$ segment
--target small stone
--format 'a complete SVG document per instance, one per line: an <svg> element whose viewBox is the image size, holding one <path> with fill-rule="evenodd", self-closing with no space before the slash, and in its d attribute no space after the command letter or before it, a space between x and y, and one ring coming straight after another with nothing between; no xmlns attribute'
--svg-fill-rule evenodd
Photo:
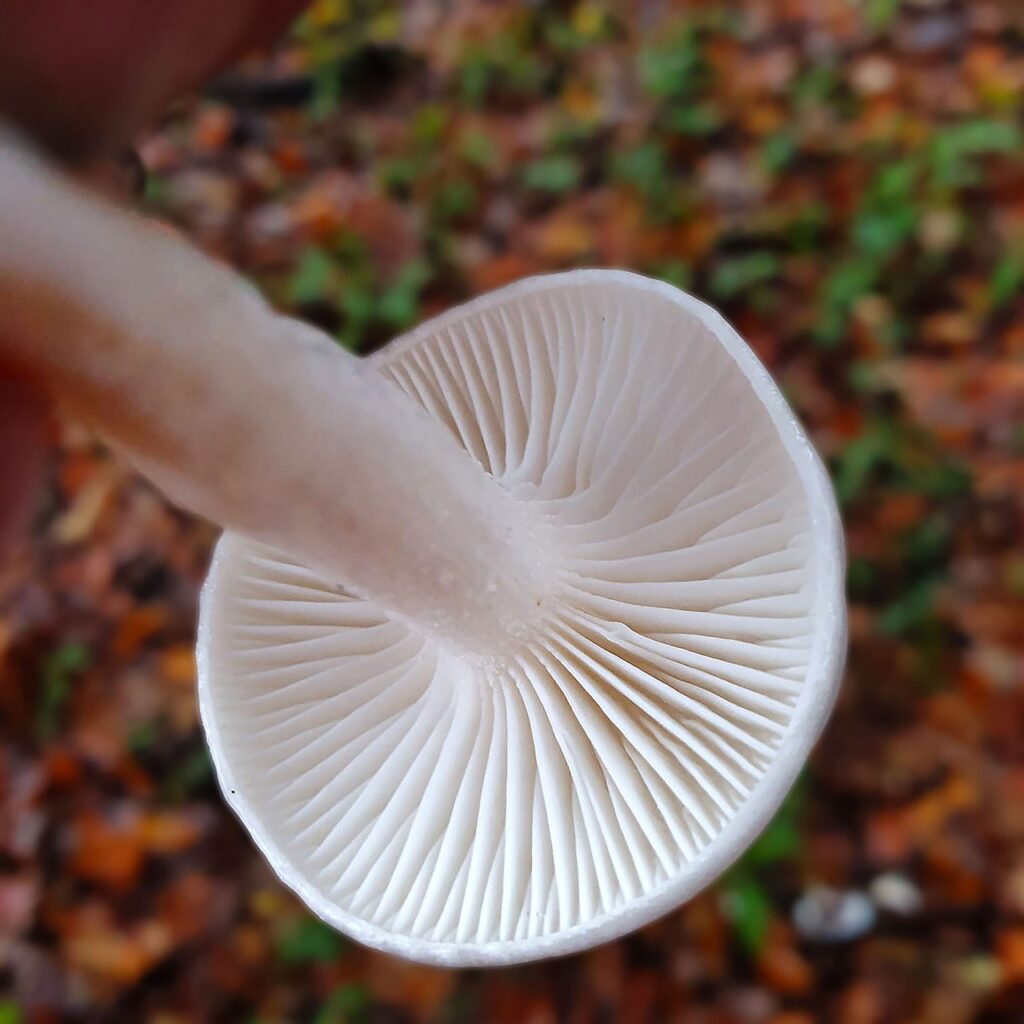
<svg viewBox="0 0 1024 1024"><path fill-rule="evenodd" d="M887 58L877 55L870 55L858 61L853 67L851 74L851 81L855 89L863 95L872 96L886 92L892 88L896 81L896 68L893 62Z"/></svg>
<svg viewBox="0 0 1024 1024"><path fill-rule="evenodd" d="M840 891L825 887L814 887L802 895L795 904L792 913L793 924L802 937L812 942L835 943L851 941L860 937L870 931L876 921L876 912L873 903L864 893L854 890Z"/></svg>
<svg viewBox="0 0 1024 1024"><path fill-rule="evenodd" d="M702 184L709 197L718 204L725 207L748 207L757 201L763 193L765 186L758 168L737 154L727 152L713 153L706 159L701 169Z"/></svg>
<svg viewBox="0 0 1024 1024"><path fill-rule="evenodd" d="M919 889L912 880L896 872L891 872L877 876L871 883L869 888L870 896L879 910L900 916L907 917L917 914L923 907L923 898Z"/></svg>
<svg viewBox="0 0 1024 1024"><path fill-rule="evenodd" d="M858 323L862 324L869 331L876 332L882 329L892 320L893 312L891 304L885 297L875 294L870 294L861 297L854 303L853 314Z"/></svg>
<svg viewBox="0 0 1024 1024"><path fill-rule="evenodd" d="M927 211L922 218L919 233L919 237L924 248L931 252L942 253L946 252L954 246L960 238L961 226L959 217L954 210L940 208Z"/></svg>

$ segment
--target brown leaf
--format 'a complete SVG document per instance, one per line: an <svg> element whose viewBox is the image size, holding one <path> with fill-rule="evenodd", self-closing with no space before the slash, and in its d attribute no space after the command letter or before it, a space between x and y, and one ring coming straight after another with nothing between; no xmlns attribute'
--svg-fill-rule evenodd
<svg viewBox="0 0 1024 1024"><path fill-rule="evenodd" d="M70 864L72 871L80 877L105 888L122 891L132 888L138 880L144 860L144 850L139 833L130 827L122 828L114 826L95 813L87 812L78 817L73 827L73 850Z"/></svg>

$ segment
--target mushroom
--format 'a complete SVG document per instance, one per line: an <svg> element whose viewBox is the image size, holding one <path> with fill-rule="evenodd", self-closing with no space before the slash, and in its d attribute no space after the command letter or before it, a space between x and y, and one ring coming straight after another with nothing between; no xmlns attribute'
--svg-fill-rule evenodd
<svg viewBox="0 0 1024 1024"><path fill-rule="evenodd" d="M70 350L33 368L70 407L94 423L174 498L226 525L202 597L197 653L201 715L224 796L282 880L321 918L364 944L422 962L456 966L515 963L589 948L660 917L712 882L761 831L788 790L823 727L836 693L845 651L842 536L834 498L821 463L767 372L731 327L706 305L668 285L621 271L588 270L524 280L438 317L363 362L339 352L310 329L275 316L225 270L58 181L21 154L5 163L0 146L0 231L22 243L13 256L0 254L0 296L27 327L61 337ZM6 193L47 208L35 221L4 201ZM104 239L104 261L89 260L85 239ZM66 240L44 236L59 221Z"/></svg>
<svg viewBox="0 0 1024 1024"><path fill-rule="evenodd" d="M668 285L618 271L586 270L522 281L439 317L379 353L372 367L443 424L478 469L482 487L497 483L521 532L515 550L480 551L481 561L520 559L514 593L499 589L509 611L498 619L488 605L444 632L418 626L340 588L333 578L231 532L219 544L203 598L199 637L201 710L214 761L229 802L284 881L324 920L368 945L420 961L450 965L501 964L578 951L646 923L693 895L723 871L762 829L794 780L832 706L843 655L842 547L834 500L819 461L769 377L740 338L708 307ZM419 501L443 504L445 491L431 481Z"/></svg>

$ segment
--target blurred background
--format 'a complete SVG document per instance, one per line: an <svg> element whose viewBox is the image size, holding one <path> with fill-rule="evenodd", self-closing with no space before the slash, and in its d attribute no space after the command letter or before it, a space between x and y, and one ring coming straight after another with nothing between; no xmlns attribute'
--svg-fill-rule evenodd
<svg viewBox="0 0 1024 1024"><path fill-rule="evenodd" d="M628 267L678 284L721 308L775 374L830 466L848 531L851 646L846 683L833 721L795 792L756 845L718 885L665 919L615 944L559 961L506 970L449 972L410 965L360 948L312 919L278 883L219 798L196 715L193 649L197 596L216 531L173 509L75 424L65 424L47 498L28 544L0 566L0 1024L76 1021L272 1024L685 1022L689 1024L993 1024L1024 1021L1024 6L1016 0L794 0L503 2L499 0L318 0L272 54L244 62L174 109L137 146L146 170L141 206L248 276L278 306L325 328L345 347L366 353L424 317L525 274L589 265Z"/></svg>

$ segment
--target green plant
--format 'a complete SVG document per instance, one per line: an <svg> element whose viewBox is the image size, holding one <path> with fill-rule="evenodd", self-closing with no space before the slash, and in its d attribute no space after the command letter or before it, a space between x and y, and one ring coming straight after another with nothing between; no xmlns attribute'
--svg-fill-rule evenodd
<svg viewBox="0 0 1024 1024"><path fill-rule="evenodd" d="M988 300L990 308L997 309L1006 305L1024 291L1024 249L1016 249L1005 254L996 264L990 276L988 284Z"/></svg>
<svg viewBox="0 0 1024 1024"><path fill-rule="evenodd" d="M774 278L780 269L780 260L775 254L767 251L756 251L737 256L720 259L713 271L710 282L711 292L720 299L731 299L749 290Z"/></svg>
<svg viewBox="0 0 1024 1024"><path fill-rule="evenodd" d="M163 799L172 803L180 802L212 787L213 783L213 767L206 744L200 738L194 746L175 762L174 767L163 780L161 789Z"/></svg>
<svg viewBox="0 0 1024 1024"><path fill-rule="evenodd" d="M626 152L614 156L611 166L613 177L632 186L644 197L652 211L665 206L669 202L673 189L673 183L663 145L654 139L645 141Z"/></svg>
<svg viewBox="0 0 1024 1024"><path fill-rule="evenodd" d="M286 288L288 301L294 306L301 306L325 298L329 292L334 276L334 263L328 252L316 246L310 246L303 250L299 257L298 264L289 279Z"/></svg>
<svg viewBox="0 0 1024 1024"><path fill-rule="evenodd" d="M801 843L798 822L805 800L805 790L802 781L796 784L770 823L726 876L720 887L726 911L740 944L749 955L757 955L774 912L765 877L772 871L792 861L800 853Z"/></svg>
<svg viewBox="0 0 1024 1024"><path fill-rule="evenodd" d="M761 145L759 159L762 167L769 176L775 176L793 162L797 152L797 143L792 133L786 130L780 130L766 138Z"/></svg>
<svg viewBox="0 0 1024 1024"><path fill-rule="evenodd" d="M652 264L645 268L645 272L651 275L685 290L692 286L693 278L693 270L687 263L678 259L672 259Z"/></svg>
<svg viewBox="0 0 1024 1024"><path fill-rule="evenodd" d="M462 178L452 178L441 184L434 194L431 206L431 214L433 222L445 222L457 219L470 213L478 203L478 191L472 181Z"/></svg>
<svg viewBox="0 0 1024 1024"><path fill-rule="evenodd" d="M558 194L569 191L578 184L583 170L578 159L568 154L552 154L534 160L526 165L523 171L523 181L526 187L536 191Z"/></svg>
<svg viewBox="0 0 1024 1024"><path fill-rule="evenodd" d="M760 949L773 913L772 903L762 882L751 874L738 873L723 884L723 895L727 914L742 948L750 955L756 955Z"/></svg>
<svg viewBox="0 0 1024 1024"><path fill-rule="evenodd" d="M865 7L865 16L868 26L875 31L884 31L890 27L898 15L902 5L902 0L866 0Z"/></svg>
<svg viewBox="0 0 1024 1024"><path fill-rule="evenodd" d="M472 167L486 169L494 164L496 157L496 151L492 139L482 131L472 130L464 133L461 137L459 147L460 154L463 160Z"/></svg>
<svg viewBox="0 0 1024 1024"><path fill-rule="evenodd" d="M23 1024L24 1017L21 1009L15 1002L8 1000L0 1000L0 1024Z"/></svg>
<svg viewBox="0 0 1024 1024"><path fill-rule="evenodd" d="M509 30L489 39L487 45L472 46L466 50L458 76L458 89L461 101L468 107L479 108L498 98L520 98L537 96L542 90L555 68L555 62L545 56L531 37L529 20L524 20L512 26Z"/></svg>
<svg viewBox="0 0 1024 1024"><path fill-rule="evenodd" d="M670 130L684 136L703 137L714 133L724 125L724 118L719 108L714 102L710 101L693 103L670 108L665 115L665 123Z"/></svg>
<svg viewBox="0 0 1024 1024"><path fill-rule="evenodd" d="M690 96L701 83L705 68L701 46L700 34L694 22L685 23L668 41L650 46L640 51L638 58L638 70L640 82L645 91L654 98L679 100Z"/></svg>
<svg viewBox="0 0 1024 1024"><path fill-rule="evenodd" d="M61 645L46 658L42 668L40 693L36 711L36 734L42 740L51 739L58 730L61 712L70 694L74 677L91 663L91 651L81 643L68 642Z"/></svg>
<svg viewBox="0 0 1024 1024"><path fill-rule="evenodd" d="M819 291L818 311L813 330L815 341L823 347L832 347L840 341L846 329L849 315L856 301L871 292L880 279L881 269L877 262L861 257L851 257L839 263L824 279Z"/></svg>
<svg viewBox="0 0 1024 1024"><path fill-rule="evenodd" d="M377 301L376 313L383 322L396 329L405 328L414 322L419 312L419 295L431 276L427 262L415 258L402 265L395 277L385 286Z"/></svg>
<svg viewBox="0 0 1024 1024"><path fill-rule="evenodd" d="M382 0L321 0L294 24L293 33L306 50L312 83L309 104L309 115L313 121L323 122L336 112L343 98L346 69L356 64L368 45L382 42L395 27L393 14Z"/></svg>
<svg viewBox="0 0 1024 1024"><path fill-rule="evenodd" d="M336 989L323 1004L313 1019L312 1024L361 1024L367 1017L372 1001L369 991L363 986L358 984L347 984Z"/></svg>
<svg viewBox="0 0 1024 1024"><path fill-rule="evenodd" d="M1002 155L1019 157L1024 149L1024 134L1017 122L990 118L968 118L953 123L935 133L927 152L932 180L938 188L958 188L975 184L980 180L982 173L978 159L985 156Z"/></svg>
<svg viewBox="0 0 1024 1024"><path fill-rule="evenodd" d="M300 920L283 932L277 939L276 948L277 955L283 962L293 965L334 961L345 952L345 942L341 936L327 925L315 918L307 917Z"/></svg>

